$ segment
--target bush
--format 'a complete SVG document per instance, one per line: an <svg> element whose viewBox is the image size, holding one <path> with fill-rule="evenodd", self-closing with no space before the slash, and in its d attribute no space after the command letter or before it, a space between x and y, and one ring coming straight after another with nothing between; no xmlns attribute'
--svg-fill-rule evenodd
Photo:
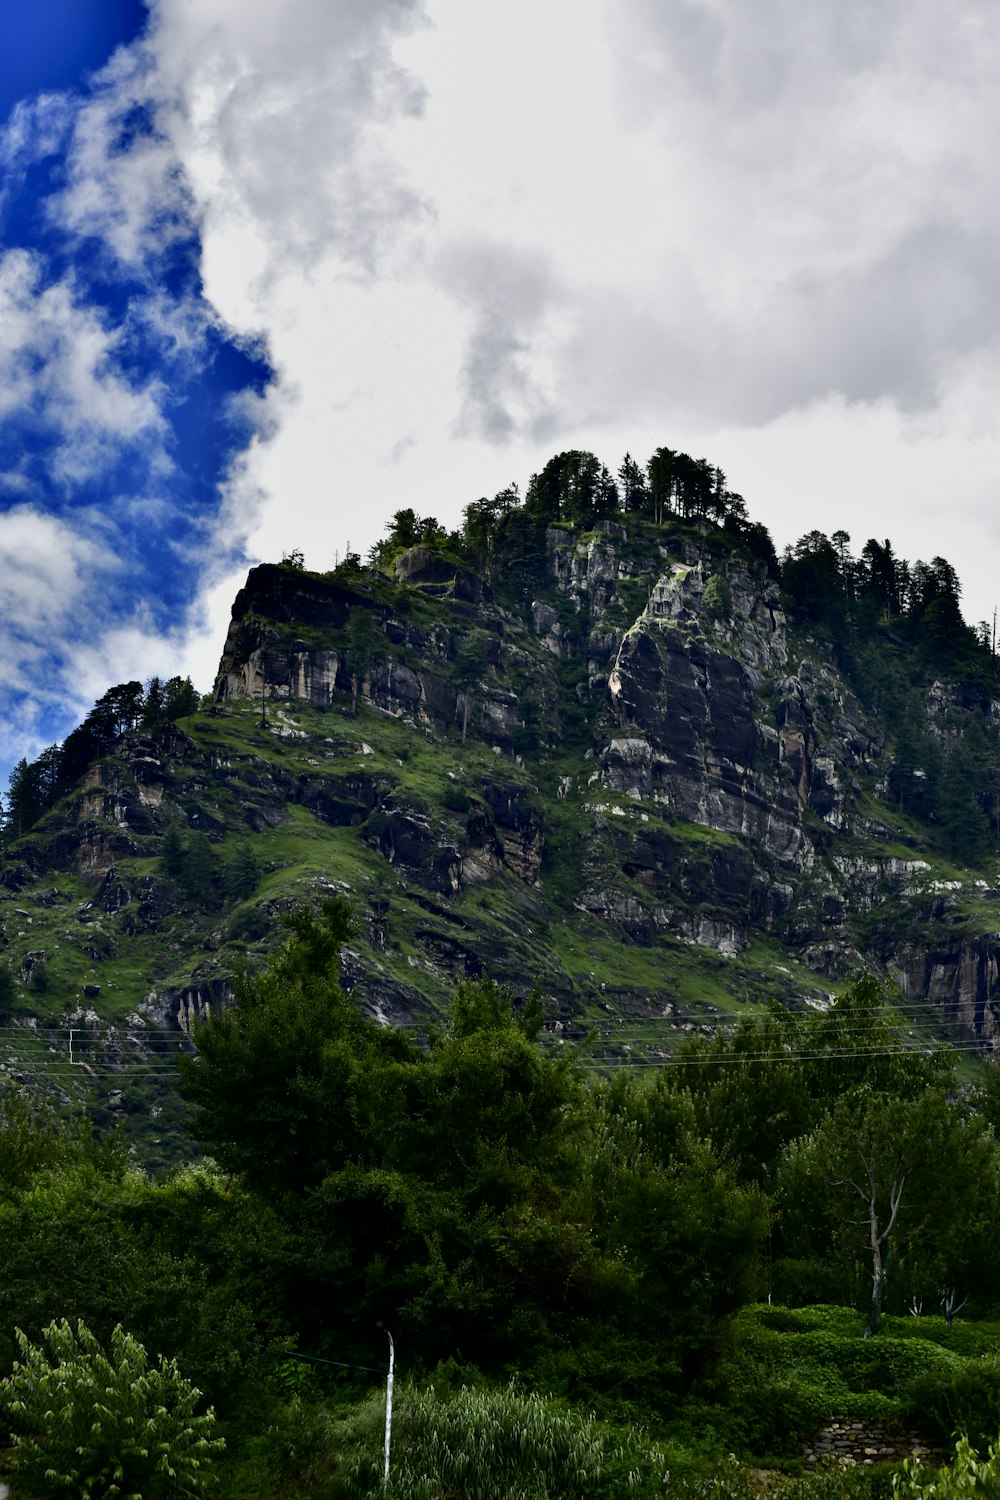
<svg viewBox="0 0 1000 1500"><path fill-rule="evenodd" d="M715 573L709 579L704 590L703 601L706 612L714 620L726 622L732 619L733 611L733 599L730 584L725 574Z"/></svg>
<svg viewBox="0 0 1000 1500"><path fill-rule="evenodd" d="M227 940L251 942L257 941L265 937L271 929L267 916L259 907L245 906L235 912L229 921L226 931Z"/></svg>
<svg viewBox="0 0 1000 1500"><path fill-rule="evenodd" d="M735 1424L741 1429L742 1444L747 1451L760 1455L794 1455L830 1414L828 1401L822 1388L808 1382L811 1373L790 1369L785 1377L759 1381L742 1392L733 1415Z"/></svg>
<svg viewBox="0 0 1000 1500"><path fill-rule="evenodd" d="M1000 1430L1000 1357L993 1356L968 1361L962 1368L927 1371L913 1379L906 1391L907 1412L922 1433L940 1444L949 1443L957 1433L965 1434L974 1449L982 1453Z"/></svg>
<svg viewBox="0 0 1000 1500"><path fill-rule="evenodd" d="M175 1362L160 1357L158 1366L151 1369L144 1347L118 1325L112 1333L110 1357L81 1321L73 1328L65 1318L45 1327L41 1347L16 1330L22 1357L9 1377L0 1383L0 1404L12 1426L11 1471L38 1500L108 1500L115 1495L127 1500L170 1500L203 1495L210 1481L212 1456L225 1445L213 1436L214 1412L193 1415L201 1393L180 1374Z"/></svg>

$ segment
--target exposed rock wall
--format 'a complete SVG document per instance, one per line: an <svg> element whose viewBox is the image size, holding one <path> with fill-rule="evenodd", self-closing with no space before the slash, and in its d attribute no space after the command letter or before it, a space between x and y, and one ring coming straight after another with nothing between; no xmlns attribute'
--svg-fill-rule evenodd
<svg viewBox="0 0 1000 1500"><path fill-rule="evenodd" d="M219 702L246 696L329 705L356 695L367 707L440 732L461 730L532 766L565 746L571 707L587 715L579 774L562 777L555 794L579 805L591 828L581 863L577 908L633 943L649 946L671 937L732 956L745 952L755 933L776 935L818 974L836 976L860 962L882 964L910 998L925 997L962 1033L992 1042L1000 1013L998 950L988 937L934 933L932 878L927 860L861 853L889 834L870 813L871 789L884 774L885 736L823 653L791 642L778 589L763 571L708 540L688 540L673 554L657 545L638 547L625 526L608 521L584 536L554 525L545 536L550 578L520 616L498 606L480 582L426 548L414 548L396 564L397 577L452 606L453 619L431 626L401 617L361 589L296 577L287 569L256 569L239 597L216 688ZM390 863L446 897L508 873L545 894L548 838L544 802L517 780L475 788L477 804L463 824L363 776L335 784L320 774L302 781L295 796L326 822L363 822L366 840ZM385 644L358 670L343 634L356 610L365 609ZM472 629L491 642L477 681L456 681L455 663ZM328 636L322 643L289 634L306 626ZM683 826L704 829L704 843L678 832Z"/></svg>

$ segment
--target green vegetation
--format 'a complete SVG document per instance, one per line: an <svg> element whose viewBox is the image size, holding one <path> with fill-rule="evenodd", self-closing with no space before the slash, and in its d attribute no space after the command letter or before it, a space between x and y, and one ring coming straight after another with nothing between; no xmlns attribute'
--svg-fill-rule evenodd
<svg viewBox="0 0 1000 1500"><path fill-rule="evenodd" d="M367 1019L346 999L338 980L342 950L353 939L351 907L338 896L289 913L287 943L268 966L236 973L235 1003L194 1024L196 1055L180 1060L192 1134L213 1159L154 1181L130 1165L121 1142L100 1148L10 1090L0 1098L0 1376L0 1397L16 1435L7 1463L29 1494L131 1493L197 1494L212 1474L220 1497L374 1496L382 1491L381 1326L390 1330L405 1370L397 1394L390 1495L701 1495L706 1488L748 1500L750 1463L795 1466L802 1446L831 1417L903 1422L939 1444L952 1423L983 1450L1000 1422L1000 1334L989 1298L999 1267L994 1239L1000 1172L992 1074L978 1113L956 1095L950 1058L913 1048L873 979L857 980L828 1011L794 1016L776 1005L746 1016L731 1035L690 1036L668 1067L588 1073L573 1051L543 1042L544 1010L537 992L519 1000L487 978L456 984L445 1019L423 1038ZM876 1474L773 1480L793 1500L859 1500L885 1492ZM921 1313L948 1288L944 1318ZM810 1306L820 1284L836 1305ZM759 1300L779 1287L782 1306Z"/></svg>
<svg viewBox="0 0 1000 1500"><path fill-rule="evenodd" d="M255 571L228 644L219 702L199 709L189 683L125 683L107 692L75 735L14 772L5 810L0 897L0 1375L45 1384L54 1358L124 1388L172 1370L186 1432L207 1401L218 1413L217 1494L242 1500L382 1494L382 1369L388 1327L402 1360L389 1495L752 1495L751 1464L782 1467L769 1483L789 1500L885 1500L888 1473L797 1475L802 1448L832 1416L909 1425L940 1449L961 1429L981 1457L960 1450L956 1478L905 1482L971 1488L1000 1422L998 1071L944 1038L992 1024L1000 783L992 641L964 627L948 563L904 565L886 545L810 533L781 563L717 468L661 447L643 467L627 457L615 477L592 453L559 453L526 486L472 502L455 532L404 508L367 563L352 553L328 575L305 575L300 553ZM48 1463L29 1419L5 1461ZM873 973L899 973L905 1001Z"/></svg>
<svg viewBox="0 0 1000 1500"><path fill-rule="evenodd" d="M151 1369L144 1347L118 1325L112 1332L109 1354L81 1321L73 1327L65 1318L44 1328L40 1346L18 1331L19 1358L10 1376L0 1383L0 1407L14 1426L11 1470L21 1487L40 1500L74 1497L142 1496L144 1500L169 1500L206 1494L210 1484L212 1460L224 1447L224 1440L212 1437L214 1412L195 1413L201 1393L182 1377L175 1362L162 1359Z"/></svg>

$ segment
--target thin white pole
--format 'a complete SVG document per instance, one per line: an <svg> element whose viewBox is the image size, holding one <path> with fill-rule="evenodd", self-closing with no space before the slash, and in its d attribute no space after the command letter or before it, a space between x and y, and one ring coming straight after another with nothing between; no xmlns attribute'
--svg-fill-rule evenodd
<svg viewBox="0 0 1000 1500"><path fill-rule="evenodd" d="M389 1345L389 1359L386 1392L386 1409L384 1451L384 1475L383 1486L387 1488L389 1475L394 1371L394 1345L391 1333L386 1329Z"/></svg>

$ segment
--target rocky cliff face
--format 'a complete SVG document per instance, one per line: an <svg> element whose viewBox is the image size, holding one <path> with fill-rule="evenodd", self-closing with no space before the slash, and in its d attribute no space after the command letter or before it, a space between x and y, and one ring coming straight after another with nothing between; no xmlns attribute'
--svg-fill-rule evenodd
<svg viewBox="0 0 1000 1500"><path fill-rule="evenodd" d="M384 1019L417 1019L443 1001L456 979L489 972L523 992L540 979L560 1034L573 1037L596 1025L609 1046L661 1050L676 1032L715 1025L742 1004L775 997L791 1005L820 1004L859 963L883 970L933 1021L991 1046L1000 1024L999 894L988 874L943 866L926 835L885 799L892 746L826 651L789 631L778 589L763 568L719 537L676 532L667 546L650 525L606 523L586 535L551 526L533 591L524 598L424 546L401 555L392 577L358 571L316 576L283 565L254 568L236 601L211 708L153 738L130 735L88 774L69 803L11 850L4 868L6 939L22 964L41 952L83 1005L87 986L182 1032L205 1007L226 1002L233 964L275 942L277 919L294 901L331 887L350 892L360 917L344 973L358 1000ZM164 869L163 842L168 829L204 867L198 892ZM80 912L76 924L52 927L73 896Z"/></svg>
<svg viewBox="0 0 1000 1500"><path fill-rule="evenodd" d="M458 613L429 630L361 598L351 607L372 610L388 647L366 670L359 692L371 709L451 734L468 711L468 732L493 748L498 762L529 772L515 783L469 786L478 807L451 843L432 839L429 816L395 794L380 805L370 833L381 853L450 898L509 873L557 904L565 894L565 850L546 866L549 847L570 830L580 845L571 905L620 943L656 951L682 942L732 959L774 940L823 988L862 963L875 964L897 980L907 998L924 999L964 1033L991 1042L997 1030L997 967L993 933L975 931L983 904L995 894L979 876L967 878L942 906L938 861L917 856L919 840L882 801L889 756L883 727L864 711L847 681L815 643L790 639L777 586L742 556L697 538L670 551L608 522L586 537L553 527L547 534L548 578L516 616L439 559L432 575L424 548L402 558L398 571L418 590L431 588ZM336 703L352 689L349 653L272 638L240 656L246 630L238 608L216 692L221 703L252 690L280 698ZM461 689L451 668L470 629L485 632L491 645L480 681ZM252 579L246 601L259 597Z"/></svg>

